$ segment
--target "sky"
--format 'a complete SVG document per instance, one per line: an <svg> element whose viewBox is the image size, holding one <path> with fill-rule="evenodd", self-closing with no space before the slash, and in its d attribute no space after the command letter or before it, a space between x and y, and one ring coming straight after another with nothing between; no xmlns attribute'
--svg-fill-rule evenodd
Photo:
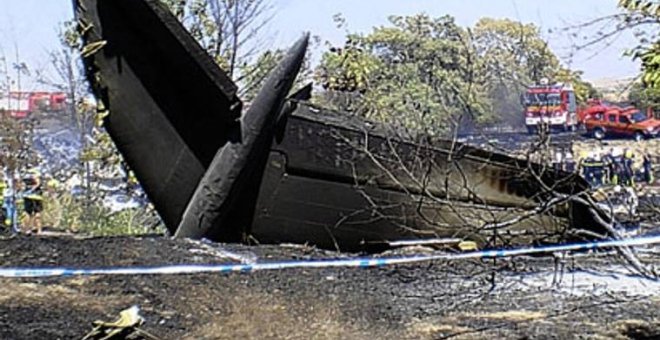
<svg viewBox="0 0 660 340"><path fill-rule="evenodd" d="M616 6L617 0L386 0L273 0L272 20L259 32L265 48L287 47L306 30L323 41L336 45L342 44L346 31L368 33L375 26L387 25L389 15L408 15L423 13L436 17L448 14L455 17L461 26L473 26L481 17L508 18L528 23L533 23L540 27L544 37L565 65L584 71L584 78L588 80L607 78L622 78L636 75L639 69L638 63L623 55L623 49L634 47L635 41L631 34L625 34L619 37L610 45L577 51L574 57L569 57L572 44L565 34L560 34L562 28L619 12ZM57 29L60 23L72 17L71 0L1 0L3 5L0 14L0 59L4 56L13 63L17 56L32 69L48 73L49 63L48 52L58 47ZM348 24L345 28L338 29L331 17L340 12ZM582 31L577 39L595 35L596 31ZM313 60L317 60L320 52L316 51Z"/></svg>

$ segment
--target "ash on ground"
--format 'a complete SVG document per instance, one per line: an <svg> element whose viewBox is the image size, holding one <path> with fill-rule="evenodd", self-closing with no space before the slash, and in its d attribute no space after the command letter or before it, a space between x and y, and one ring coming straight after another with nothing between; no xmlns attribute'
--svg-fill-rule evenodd
<svg viewBox="0 0 660 340"><path fill-rule="evenodd" d="M368 269L350 268L302 269L225 274L101 276L36 279L1 279L0 339L63 339L80 338L90 330L94 320L113 320L120 311L137 304L146 320L143 329L164 339L413 339L578 338L652 339L660 337L660 282L639 277L613 251L491 260L444 261ZM173 264L262 262L284 260L326 259L352 256L301 246L255 246L223 245L155 237L82 238L71 236L20 236L3 240L0 255L3 267L19 266L38 267L64 266L72 267L145 266ZM660 264L660 252L652 248L641 248L636 252L646 265Z"/></svg>

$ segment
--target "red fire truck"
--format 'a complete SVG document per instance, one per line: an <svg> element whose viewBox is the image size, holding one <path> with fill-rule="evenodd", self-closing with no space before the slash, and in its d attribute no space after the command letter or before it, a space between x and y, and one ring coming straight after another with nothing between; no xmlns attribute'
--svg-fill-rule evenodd
<svg viewBox="0 0 660 340"><path fill-rule="evenodd" d="M527 89L521 98L524 107L525 123L529 133L535 133L537 128L542 124L551 128L559 128L564 131L573 131L577 129L579 123L577 113L577 109L576 98L572 86L569 84L558 83L553 85L548 85L544 84L532 86Z"/></svg>
<svg viewBox="0 0 660 340"><path fill-rule="evenodd" d="M67 97L66 94L59 92L10 92L4 94L0 93L0 111L14 118L24 118L37 111L46 112L53 112L65 110Z"/></svg>

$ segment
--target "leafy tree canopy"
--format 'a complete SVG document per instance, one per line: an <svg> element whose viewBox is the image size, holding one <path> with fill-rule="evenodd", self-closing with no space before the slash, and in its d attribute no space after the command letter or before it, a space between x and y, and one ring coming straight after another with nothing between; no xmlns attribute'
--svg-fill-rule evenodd
<svg viewBox="0 0 660 340"><path fill-rule="evenodd" d="M639 40L639 45L634 48L630 53L634 59L640 60L642 64L642 82L650 87L658 87L660 84L660 39L658 35L658 24L660 24L660 2L656 0L619 0L619 6L627 11L627 15L623 17L623 22L619 29L632 28L639 28L644 26L643 30L637 30L635 34Z"/></svg>
<svg viewBox="0 0 660 340"><path fill-rule="evenodd" d="M432 133L442 133L459 124L465 126L465 120L478 123L506 122L516 124L523 118L519 97L524 88L545 78L554 81L571 82L574 86L579 100L585 100L595 92L592 87L581 79L581 73L564 68L542 38L539 30L534 24L523 24L506 19L483 18L472 28L460 27L451 16L434 18L422 14L411 16L391 16L389 25L375 28L368 34L348 33L343 47L332 47L324 53L315 76L325 90L324 100L326 104L377 120L401 122L406 127L426 130Z"/></svg>

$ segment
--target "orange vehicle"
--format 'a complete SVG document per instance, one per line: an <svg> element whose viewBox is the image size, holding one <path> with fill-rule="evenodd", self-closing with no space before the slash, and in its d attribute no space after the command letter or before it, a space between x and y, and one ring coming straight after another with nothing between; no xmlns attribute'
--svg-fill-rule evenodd
<svg viewBox="0 0 660 340"><path fill-rule="evenodd" d="M587 120L603 114L607 111L614 108L619 108L619 106L611 102L599 99L590 99L586 101L586 106L581 106L578 110L578 121L582 126Z"/></svg>
<svg viewBox="0 0 660 340"><path fill-rule="evenodd" d="M603 139L607 137L616 137L633 138L637 141L649 138L655 138L660 132L660 120L655 119L633 107L621 108L614 106L603 112L596 112L585 120L584 123L587 132L597 139Z"/></svg>

